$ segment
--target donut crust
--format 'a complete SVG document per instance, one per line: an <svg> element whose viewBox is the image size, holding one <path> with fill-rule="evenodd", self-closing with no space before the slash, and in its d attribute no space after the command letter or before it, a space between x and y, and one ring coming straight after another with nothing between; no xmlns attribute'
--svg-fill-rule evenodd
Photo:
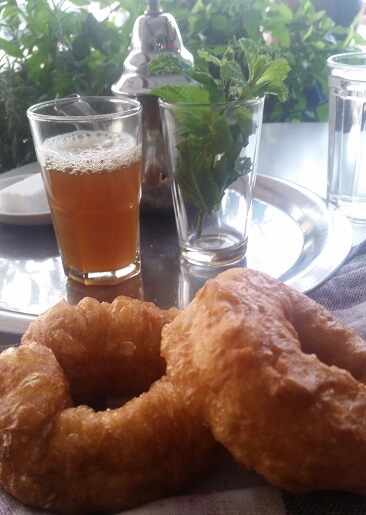
<svg viewBox="0 0 366 515"><path fill-rule="evenodd" d="M337 489L362 494L366 494L366 386L366 345L364 341L313 300L264 274L252 269L229 269L206 283L186 310L182 311L163 331L162 354L167 359L167 374L179 391L188 409L201 417L211 429L215 438L225 446L241 464L260 473L272 484L292 492L305 492L321 489Z"/></svg>
<svg viewBox="0 0 366 515"><path fill-rule="evenodd" d="M216 463L218 447L209 430L203 426L200 419L190 414L169 380L164 376L165 364L159 353L162 327L176 316L177 310L164 311L149 303L122 297L109 304L86 298L74 307L62 301L36 320L25 334L19 347L7 349L0 357L0 485L24 504L72 514L116 512L176 493L185 486L205 476ZM118 408L99 411L78 403L104 395L131 395L136 396Z"/></svg>

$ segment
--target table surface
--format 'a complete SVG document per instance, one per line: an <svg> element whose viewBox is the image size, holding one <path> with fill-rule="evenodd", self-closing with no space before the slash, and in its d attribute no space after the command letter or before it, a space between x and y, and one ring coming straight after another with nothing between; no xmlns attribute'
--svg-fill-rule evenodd
<svg viewBox="0 0 366 515"><path fill-rule="evenodd" d="M63 273L52 226L17 226L0 223L0 344L16 343L30 322L37 313L37 306L32 306L33 301L44 307L52 305L64 297L71 303L75 303L83 297L89 295L108 301L121 293L155 302L164 309L177 304L177 296L181 294L182 284L179 251L173 213L153 214L142 213L141 220L142 275L112 287L86 287L73 281L67 281ZM267 176L281 178L302 186L325 199L326 191L328 125L323 123L276 124L263 124L258 172ZM365 226L353 226L354 244L366 237ZM29 165L2 175L26 174L37 169L37 165ZM24 297L25 309L19 301L19 308L12 309L12 297L17 296L17 301ZM20 257L27 258L21 271L15 265ZM194 281L193 288L197 289L207 277L201 274L200 280ZM42 260L42 268L40 272L34 273L35 262ZM2 262L5 271L1 271ZM190 291L191 297L196 291Z"/></svg>

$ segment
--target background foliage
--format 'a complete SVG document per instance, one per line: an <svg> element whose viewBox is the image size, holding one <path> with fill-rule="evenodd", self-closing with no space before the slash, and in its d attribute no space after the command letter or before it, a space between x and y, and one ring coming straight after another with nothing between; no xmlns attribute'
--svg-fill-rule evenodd
<svg viewBox="0 0 366 515"><path fill-rule="evenodd" d="M102 0L95 2L103 11L103 17L97 20L89 11L90 0L0 0L0 146L0 172L35 160L26 112L30 105L43 100L76 93L97 95L110 93L111 86L121 75L123 62L128 52L132 27L135 20L146 9L143 0ZM316 11L310 0L302 0L298 9L293 11L282 2L274 3L268 0L161 0L161 6L176 17L185 45L195 55L196 49L205 48L220 56L229 39L246 36L253 39L272 55L286 57L292 68L288 83L290 94L288 101L282 105L274 99L266 100L265 121L327 120L326 89L326 58L332 54L357 48L365 43L355 31L355 25L345 28L335 24L323 11Z"/></svg>

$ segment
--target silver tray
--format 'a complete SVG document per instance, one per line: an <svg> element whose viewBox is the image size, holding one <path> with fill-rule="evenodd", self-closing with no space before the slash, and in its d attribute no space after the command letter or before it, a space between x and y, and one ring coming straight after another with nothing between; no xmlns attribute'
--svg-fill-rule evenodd
<svg viewBox="0 0 366 515"><path fill-rule="evenodd" d="M306 292L318 286L333 274L346 259L352 247L353 231L351 224L339 209L328 209L324 201L314 193L290 182L262 175L258 177L255 193L253 220L247 256L248 266L265 272L274 277L279 278L288 285L299 291Z"/></svg>
<svg viewBox="0 0 366 515"><path fill-rule="evenodd" d="M217 274L221 270L187 266L180 261L173 217L170 222L164 219L152 221L142 238L143 284L123 284L119 287L95 287L85 287L66 280L57 250L52 228L33 228L31 234L24 228L0 228L0 332L22 334L35 317L63 298L74 303L84 296L89 295L109 301L119 294L140 295L146 300L155 302L163 308L175 305L183 309L206 279ZM328 211L324 201L310 191L289 182L265 176L259 176L256 184L252 226L245 265L260 270L280 279L293 288L305 292L317 286L333 274L346 258L352 246L353 231L349 222L338 210ZM13 237L13 248L7 250L3 242L9 235ZM35 246L31 250L29 241ZM14 234L8 231L19 231Z"/></svg>

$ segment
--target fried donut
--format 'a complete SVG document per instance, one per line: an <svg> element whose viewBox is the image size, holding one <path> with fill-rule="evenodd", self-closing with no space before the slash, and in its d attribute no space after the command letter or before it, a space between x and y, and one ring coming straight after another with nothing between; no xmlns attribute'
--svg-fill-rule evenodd
<svg viewBox="0 0 366 515"><path fill-rule="evenodd" d="M162 311L152 304L122 297L108 305L86 297L76 307L61 302L36 320L24 336L20 346L7 349L0 356L0 485L24 504L72 514L107 513L129 508L176 492L186 485L204 476L215 463L217 446L207 428L188 412L169 380L164 376L165 364L159 354L162 326L175 318L176 310ZM86 405L75 405L74 399L92 399L104 395L129 395L131 391L140 393L119 408L97 411ZM137 391L146 385L146 378L154 383L146 393Z"/></svg>
<svg viewBox="0 0 366 515"><path fill-rule="evenodd" d="M51 349L67 374L75 402L79 403L89 403L108 393L109 397L121 395L134 396L146 390L165 373L166 362L160 355L161 328L172 320L179 310L172 308L168 311L161 310L153 304L124 296L119 296L111 304L88 297L83 299L75 306L70 305L64 300L48 310L31 324L21 340L21 344L33 342L44 345Z"/></svg>
<svg viewBox="0 0 366 515"><path fill-rule="evenodd" d="M366 343L317 303L262 273L247 269L231 269L206 283L185 311L180 312L174 321L163 329L162 354L167 359L167 374L179 391L190 411L201 417L211 429L215 438L225 446L241 464L260 473L273 484L293 492L305 492L321 489L334 489L366 494Z"/></svg>

